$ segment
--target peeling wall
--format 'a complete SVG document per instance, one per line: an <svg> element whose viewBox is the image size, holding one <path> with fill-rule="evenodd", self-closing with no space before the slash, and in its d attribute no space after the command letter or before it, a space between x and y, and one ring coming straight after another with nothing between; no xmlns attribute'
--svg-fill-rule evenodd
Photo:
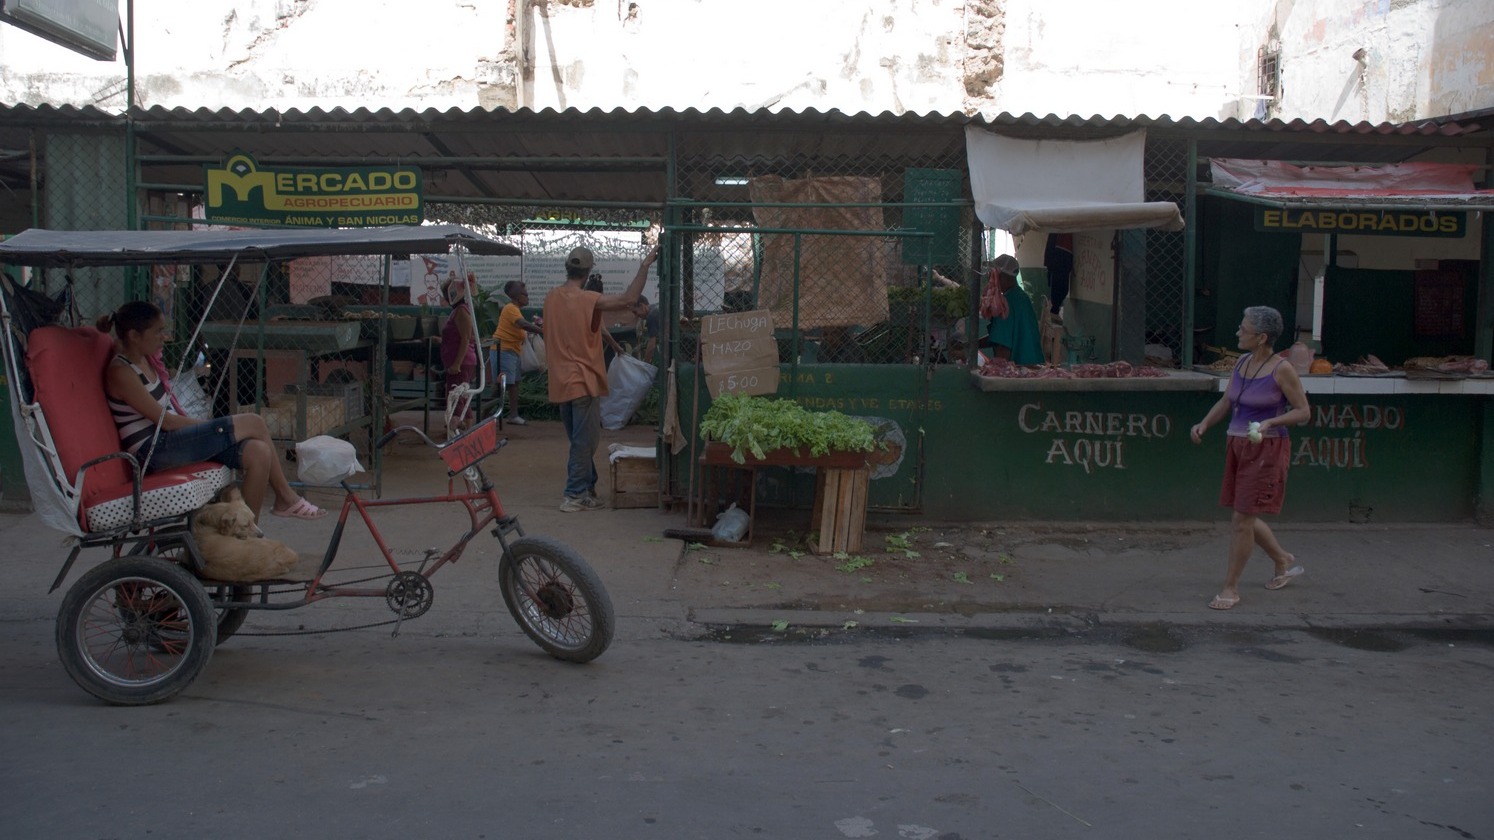
<svg viewBox="0 0 1494 840"><path fill-rule="evenodd" d="M1378 122L1410 120L1494 107L1494 4L1483 0L1277 0L1274 15L1281 32L1282 97L1273 114L1286 119L1296 118ZM1257 43L1263 42L1264 30L1257 33Z"/></svg>
<svg viewBox="0 0 1494 840"><path fill-rule="evenodd" d="M837 109L854 112L1001 112L1076 115L1400 120L1494 107L1494 4L1486 0L1237 0L1228 4L1183 0L901 0L758 0L746 5L707 0L435 0L417 5L391 0L238 0L233 5L137 3L139 99L149 107L293 108L654 107ZM0 102L92 104L116 111L124 104L123 64L88 60L10 26L0 26ZM1256 52L1273 31L1280 37L1283 95L1269 107L1256 98Z"/></svg>

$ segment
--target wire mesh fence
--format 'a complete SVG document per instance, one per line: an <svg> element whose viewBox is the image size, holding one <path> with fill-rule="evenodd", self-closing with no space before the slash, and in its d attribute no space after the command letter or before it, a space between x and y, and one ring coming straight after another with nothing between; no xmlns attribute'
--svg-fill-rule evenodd
<svg viewBox="0 0 1494 840"><path fill-rule="evenodd" d="M1193 360L1184 358L1184 349L1191 349L1191 343L1183 340L1188 318L1188 297L1192 294L1186 256L1187 237L1184 232L1148 230L1145 235L1145 250L1141 271L1146 283L1145 308L1145 355L1154 361L1175 363L1186 368ZM1148 139L1145 160L1146 202L1172 201L1182 209L1186 208L1189 156L1187 138L1175 136L1153 136Z"/></svg>
<svg viewBox="0 0 1494 840"><path fill-rule="evenodd" d="M972 218L965 195L962 161L947 160L865 159L854 156L811 159L730 159L706 155L681 161L679 181L685 194L673 226L681 241L678 312L682 329L679 353L691 360L694 325L706 313L769 309L780 338L780 361L819 364L913 364L963 361L962 319L968 311L970 294L947 278L968 279L972 273Z"/></svg>

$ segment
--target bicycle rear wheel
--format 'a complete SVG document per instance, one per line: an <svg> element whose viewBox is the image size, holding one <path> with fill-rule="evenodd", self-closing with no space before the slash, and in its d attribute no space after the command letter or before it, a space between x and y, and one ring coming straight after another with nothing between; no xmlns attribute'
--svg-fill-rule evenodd
<svg viewBox="0 0 1494 840"><path fill-rule="evenodd" d="M613 638L615 620L611 601L595 571L573 550L557 541L540 537L523 537L511 543L499 564L500 586L505 603L523 631L544 650L556 658L577 663L589 662L604 653Z"/></svg>
<svg viewBox="0 0 1494 840"><path fill-rule="evenodd" d="M173 562L153 557L135 556L111 559L85 574L64 595L57 622L56 635L59 655L66 671L84 690L109 703L119 705L145 705L169 699L190 684L207 665L215 645L217 619L211 602L197 579Z"/></svg>

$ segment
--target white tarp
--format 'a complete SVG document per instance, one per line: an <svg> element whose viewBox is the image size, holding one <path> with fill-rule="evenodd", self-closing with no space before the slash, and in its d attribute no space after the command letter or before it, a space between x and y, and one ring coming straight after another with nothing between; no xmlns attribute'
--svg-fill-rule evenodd
<svg viewBox="0 0 1494 840"><path fill-rule="evenodd" d="M1005 137L973 126L966 127L968 163L976 214L988 226L1019 235L1038 228L1051 233L1107 229L1154 228L1181 230L1184 224L1176 203L1144 201L1144 173L1145 131L1138 131L1114 139L1090 141L1034 140Z"/></svg>

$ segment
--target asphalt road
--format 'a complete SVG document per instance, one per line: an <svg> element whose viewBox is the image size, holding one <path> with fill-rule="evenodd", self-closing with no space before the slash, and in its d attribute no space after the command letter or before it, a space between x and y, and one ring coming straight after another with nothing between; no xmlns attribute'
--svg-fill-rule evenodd
<svg viewBox="0 0 1494 840"><path fill-rule="evenodd" d="M868 629L824 634L661 626L625 616L618 641L599 661L581 667L550 660L524 638L500 608L481 619L409 623L395 640L384 629L316 636L241 636L220 646L205 674L171 703L135 709L102 706L72 684L57 663L50 620L37 616L7 621L1 638L0 825L6 838L937 838L1048 837L1486 838L1494 835L1494 767L1487 700L1494 690L1494 650L1486 634L1421 636L1392 631L1313 635L1297 631L1138 628L1025 638ZM359 613L332 604L324 617L342 621ZM308 612L275 625L291 630Z"/></svg>

